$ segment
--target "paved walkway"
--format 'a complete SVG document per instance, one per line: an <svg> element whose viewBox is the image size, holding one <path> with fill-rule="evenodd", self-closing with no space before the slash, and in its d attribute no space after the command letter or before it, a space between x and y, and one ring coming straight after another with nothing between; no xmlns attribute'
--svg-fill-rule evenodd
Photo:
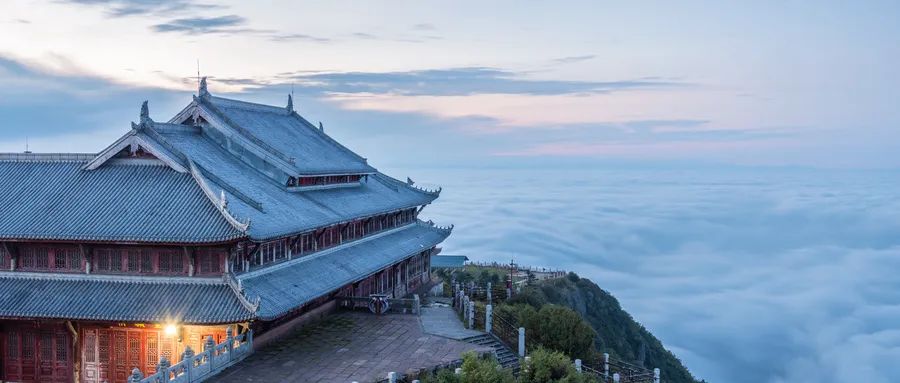
<svg viewBox="0 0 900 383"><path fill-rule="evenodd" d="M450 307L422 307L421 321L425 333L459 340L484 334L480 331L466 329L463 325L454 309Z"/></svg>
<svg viewBox="0 0 900 383"><path fill-rule="evenodd" d="M444 364L459 359L462 353L470 350L485 351L489 349L435 335L425 334L418 317L412 315L392 314L381 316L360 312L339 312L321 323L300 330L280 341L256 352L247 359L220 374L210 381L231 383L244 382L311 382L348 383L353 381L372 382L383 379L392 371L401 373Z"/></svg>

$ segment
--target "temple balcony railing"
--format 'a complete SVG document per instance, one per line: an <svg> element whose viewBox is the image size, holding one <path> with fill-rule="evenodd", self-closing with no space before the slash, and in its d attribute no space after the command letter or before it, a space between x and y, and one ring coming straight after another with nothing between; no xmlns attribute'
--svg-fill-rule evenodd
<svg viewBox="0 0 900 383"><path fill-rule="evenodd" d="M144 377L139 369L135 368L129 378L128 383L192 383L205 381L227 368L243 360L253 352L253 336L252 329L236 337L232 336L232 331L230 326L226 333L226 341L216 345L211 336L207 338L203 353L196 354L188 346L184 351L181 362L172 365L165 357L161 358L155 374Z"/></svg>

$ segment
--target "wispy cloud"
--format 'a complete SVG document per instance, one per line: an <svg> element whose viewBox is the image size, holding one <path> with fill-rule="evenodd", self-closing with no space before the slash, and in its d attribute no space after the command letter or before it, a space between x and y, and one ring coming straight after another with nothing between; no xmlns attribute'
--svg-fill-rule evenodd
<svg viewBox="0 0 900 383"><path fill-rule="evenodd" d="M238 28L246 23L246 19L240 16L234 15L226 15L214 17L198 17L174 19L160 24L152 25L152 30L163 33L175 32L193 35L204 34L224 34L253 32L251 33L266 32L270 31L257 30L246 28Z"/></svg>
<svg viewBox="0 0 900 383"><path fill-rule="evenodd" d="M300 73L283 76L281 80L287 80L313 92L390 94L445 96L481 94L515 94L548 95L591 93L606 93L618 90L686 86L690 84L654 79L630 79L610 81L587 81L541 80L524 78L520 73L495 68L479 67L458 68L376 73L372 72Z"/></svg>
<svg viewBox="0 0 900 383"><path fill-rule="evenodd" d="M582 55L578 56L571 56L554 59L552 63L559 64L568 64L585 61L591 60L595 58L595 55Z"/></svg>
<svg viewBox="0 0 900 383"><path fill-rule="evenodd" d="M97 76L56 72L34 64L0 56L0 117L0 130L3 134L3 141L20 141L26 134L34 141L53 136L78 136L84 138L78 142L58 140L52 150L63 150L78 151L95 150L106 143L90 137L90 132L97 132L102 137L113 139L116 134L120 134L127 130L129 121L134 120L141 101L149 99L153 101L154 108L170 107L179 93L161 89L123 85ZM47 146L33 149L47 151Z"/></svg>
<svg viewBox="0 0 900 383"><path fill-rule="evenodd" d="M320 43L325 43L333 41L333 39L324 37L315 36L307 34L295 33L289 33L287 34L274 34L269 38L273 41L283 42L298 41L304 41Z"/></svg>
<svg viewBox="0 0 900 383"><path fill-rule="evenodd" d="M437 28L434 24L428 23L417 23L419 24L415 24L410 28L417 31L433 31L437 30Z"/></svg>
<svg viewBox="0 0 900 383"><path fill-rule="evenodd" d="M207 9L219 9L223 8L222 6L189 0L59 0L60 2L88 6L102 7L109 16L114 17L120 17L140 15L153 15L164 16L192 10Z"/></svg>

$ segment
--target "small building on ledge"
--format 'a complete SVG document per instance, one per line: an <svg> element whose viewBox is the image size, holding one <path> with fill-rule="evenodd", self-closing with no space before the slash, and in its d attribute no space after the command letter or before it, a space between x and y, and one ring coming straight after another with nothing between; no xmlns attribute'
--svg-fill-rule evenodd
<svg viewBox="0 0 900 383"><path fill-rule="evenodd" d="M198 96L167 123L153 122L145 102L138 124L99 154L0 154L0 366L0 381L39 382L125 383L135 367L150 375L163 355L176 364L187 346L199 353L209 335L221 343L229 327L238 334L253 330L258 340L273 337L310 316L329 310L337 297L380 293L401 297L427 280L431 257L452 229L419 220L420 211L437 198L441 190L427 190L384 175L294 111L290 99L287 107L269 106L211 96L203 80Z"/></svg>

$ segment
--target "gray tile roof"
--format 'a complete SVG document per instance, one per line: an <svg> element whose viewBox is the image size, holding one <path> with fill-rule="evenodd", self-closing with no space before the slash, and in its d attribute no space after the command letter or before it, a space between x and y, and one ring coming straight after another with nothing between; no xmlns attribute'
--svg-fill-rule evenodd
<svg viewBox="0 0 900 383"><path fill-rule="evenodd" d="M350 283L364 278L388 266L418 253L429 249L442 241L449 235L449 230L432 227L422 223L415 223L347 247L340 247L240 276L245 294L252 302L259 296L261 301L258 313L259 318L266 320L274 319L303 304Z"/></svg>
<svg viewBox="0 0 900 383"><path fill-rule="evenodd" d="M89 275L60 275L14 272L0 272L0 317L63 319L133 322L158 322L176 321L180 323L197 324L232 323L251 319L251 312L241 304L232 289L219 280L192 280L169 278L136 278Z"/></svg>
<svg viewBox="0 0 900 383"><path fill-rule="evenodd" d="M441 255L437 256L433 256L431 263L431 268L461 268L465 266L465 262L469 260L468 256L462 255Z"/></svg>
<svg viewBox="0 0 900 383"><path fill-rule="evenodd" d="M128 241L194 243L218 242L231 240L244 236L226 221L190 175L176 172L166 166L148 165L122 165L110 163L94 171L82 171L83 161L0 161L0 238L73 240L78 241Z"/></svg>
<svg viewBox="0 0 900 383"><path fill-rule="evenodd" d="M286 157L295 159L294 164L299 174L367 173L376 171L364 159L341 145L296 113L290 113L283 107L276 107L217 97L200 98L204 105L224 118L232 125L240 128Z"/></svg>
<svg viewBox="0 0 900 383"><path fill-rule="evenodd" d="M426 193L379 173L372 174L361 186L298 192L290 192L254 168L237 159L203 134L178 130L159 129L157 136L162 145L182 154L204 169L205 174L213 176L207 182L215 192L225 191L229 211L240 221L250 220L248 235L256 241L279 237L360 217L374 215L400 209L428 204L436 199L438 195ZM242 199L239 195L248 197Z"/></svg>

